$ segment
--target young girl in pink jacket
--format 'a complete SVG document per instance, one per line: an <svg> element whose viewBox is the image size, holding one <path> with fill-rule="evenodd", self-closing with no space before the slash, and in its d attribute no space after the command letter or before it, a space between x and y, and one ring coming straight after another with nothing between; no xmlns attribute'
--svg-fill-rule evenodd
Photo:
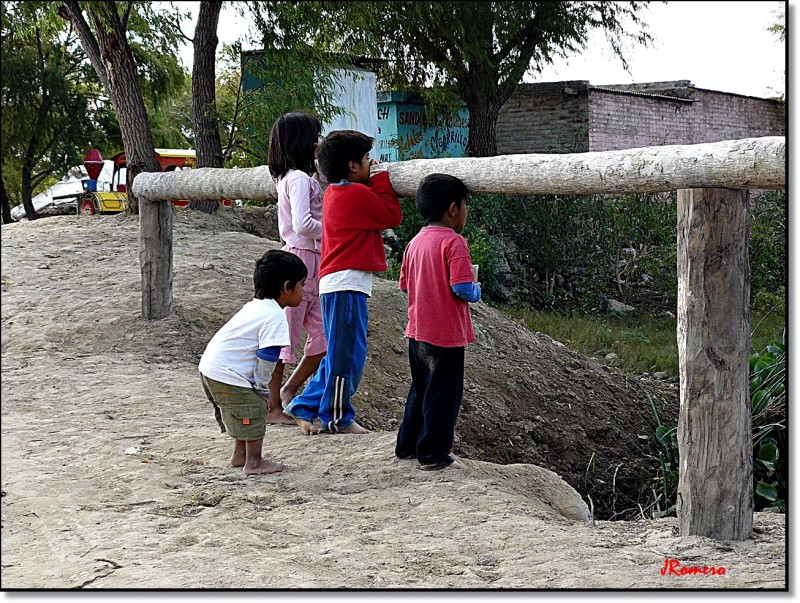
<svg viewBox="0 0 800 603"><path fill-rule="evenodd" d="M283 115L273 125L270 136L268 161L270 173L275 180L278 193L278 223L280 235L285 244L282 249L301 257L308 270L303 300L298 307L285 307L290 333L290 345L282 349L270 385L270 404L267 423L295 423L281 411L293 398L298 390L309 377L314 374L327 350L327 343L323 327L319 293L319 278L322 226L322 197L319 184L312 176L315 171L315 150L321 134L321 125L318 119L309 113L297 111ZM296 350L301 340L303 327L307 333L302 358L282 388L285 364L296 364Z"/></svg>

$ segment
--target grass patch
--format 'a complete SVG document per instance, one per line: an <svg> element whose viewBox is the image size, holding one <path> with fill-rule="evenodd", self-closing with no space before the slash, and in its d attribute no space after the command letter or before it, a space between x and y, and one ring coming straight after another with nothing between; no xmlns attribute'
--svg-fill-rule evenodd
<svg viewBox="0 0 800 603"><path fill-rule="evenodd" d="M613 364L624 371L632 373L644 373L665 372L669 377L678 378L679 372L676 335L677 319L667 314L654 316L646 313L615 314L598 316L541 311L519 306L508 306L501 309L510 315L522 320L529 329L544 333L582 355L595 357L603 360L607 354L614 353L617 357ZM785 318L783 308L771 308L751 307L750 327L753 331L751 345L752 350L762 350L771 341L782 340Z"/></svg>

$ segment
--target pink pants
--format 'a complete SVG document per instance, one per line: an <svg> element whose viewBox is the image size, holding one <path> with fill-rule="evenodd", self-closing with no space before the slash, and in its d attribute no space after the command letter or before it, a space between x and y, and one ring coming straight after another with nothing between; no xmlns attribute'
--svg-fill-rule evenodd
<svg viewBox="0 0 800 603"><path fill-rule="evenodd" d="M281 349L280 358L285 364L293 364L297 363L296 352L302 337L302 330L306 329L307 337L303 350L303 355L310 356L327 352L327 341L324 333L319 293L319 280L320 254L311 250L285 246L283 250L293 253L302 259L308 269L303 300L297 307L288 307L284 309L289 326L290 334L290 345Z"/></svg>

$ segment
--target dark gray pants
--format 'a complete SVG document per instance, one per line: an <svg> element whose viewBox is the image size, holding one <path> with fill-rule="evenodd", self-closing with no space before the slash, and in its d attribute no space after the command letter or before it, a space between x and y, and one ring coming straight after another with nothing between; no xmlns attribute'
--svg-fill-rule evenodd
<svg viewBox="0 0 800 603"><path fill-rule="evenodd" d="M463 394L465 347L445 348L409 338L409 359L412 377L412 382L407 399L403 421L399 429L395 454L402 459L415 456L422 465L453 462L450 452L453 444L455 428Z"/></svg>

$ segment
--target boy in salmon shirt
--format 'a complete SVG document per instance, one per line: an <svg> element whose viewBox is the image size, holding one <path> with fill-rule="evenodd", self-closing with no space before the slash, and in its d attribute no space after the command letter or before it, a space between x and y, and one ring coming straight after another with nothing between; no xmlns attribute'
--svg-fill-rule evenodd
<svg viewBox="0 0 800 603"><path fill-rule="evenodd" d="M381 231L399 226L402 216L399 201L390 183L388 173L383 170L370 177L370 166L376 162L368 158L374 139L354 130L333 131L318 145L316 153L319 169L329 183L323 197L322 238L319 283L324 329L329 348L316 373L303 392L286 405L283 412L294 419L306 435L318 433L312 422L319 417L323 432L361 434L369 432L356 422L351 400L360 382L366 358L368 313L367 298L371 296L373 272L384 272L387 267Z"/></svg>
<svg viewBox="0 0 800 603"><path fill-rule="evenodd" d="M467 242L460 234L467 221L467 188L460 179L446 174L430 174L421 181L416 194L416 206L427 224L410 242L404 251L399 285L408 295L408 323L405 334L409 339L409 357L412 379L402 422L398 432L395 454L400 459L416 458L424 471L460 467L450 454L463 392L465 346L475 340L469 304L480 300L481 292L475 278Z"/></svg>

